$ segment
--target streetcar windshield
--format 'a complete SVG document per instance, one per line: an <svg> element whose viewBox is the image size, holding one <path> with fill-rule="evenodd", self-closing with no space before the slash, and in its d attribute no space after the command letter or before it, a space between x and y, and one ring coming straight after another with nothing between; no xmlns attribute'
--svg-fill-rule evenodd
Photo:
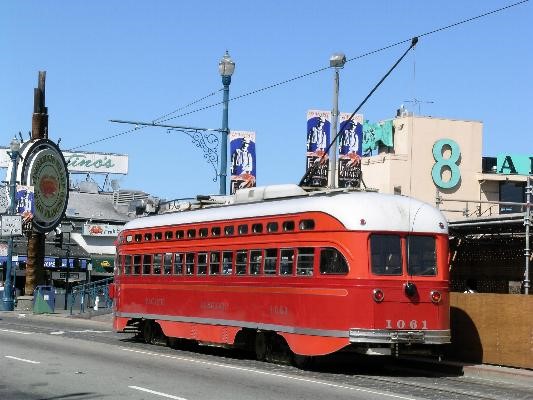
<svg viewBox="0 0 533 400"><path fill-rule="evenodd" d="M372 273L379 275L402 275L402 263L401 240L400 235L384 234L376 234L370 236L371 258L371 263Z"/></svg>
<svg viewBox="0 0 533 400"><path fill-rule="evenodd" d="M437 273L436 259L435 240L432 236L407 236L408 262L408 275L427 276L435 276Z"/></svg>

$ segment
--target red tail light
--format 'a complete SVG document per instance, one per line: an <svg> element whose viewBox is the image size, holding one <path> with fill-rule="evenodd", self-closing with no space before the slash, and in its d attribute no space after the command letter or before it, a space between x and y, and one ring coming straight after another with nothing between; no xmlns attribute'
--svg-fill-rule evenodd
<svg viewBox="0 0 533 400"><path fill-rule="evenodd" d="M382 290L380 289L374 289L373 292L373 298L375 302L379 303L383 301L384 299L384 294Z"/></svg>
<svg viewBox="0 0 533 400"><path fill-rule="evenodd" d="M431 301L436 304L440 302L442 297L440 292L438 291L431 291L430 294Z"/></svg>

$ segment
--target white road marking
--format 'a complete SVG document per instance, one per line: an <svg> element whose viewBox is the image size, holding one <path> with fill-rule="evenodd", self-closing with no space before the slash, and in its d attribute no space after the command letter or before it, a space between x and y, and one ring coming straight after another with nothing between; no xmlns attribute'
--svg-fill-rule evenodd
<svg viewBox="0 0 533 400"><path fill-rule="evenodd" d="M163 354L144 351L125 348L121 348L122 350L146 355L172 359L194 363L207 365L240 371L281 378L289 380L310 383L335 388L340 389L344 389L376 395L385 396L396 399L405 400L415 400L415 398L403 396L385 392L338 384L306 378L297 377L279 373L275 373L242 367L227 365L219 363L192 359L184 357L167 355Z"/></svg>
<svg viewBox="0 0 533 400"><path fill-rule="evenodd" d="M14 333L18 334L29 335L33 333L34 332L27 332L14 330L4 329L0 329L0 332Z"/></svg>
<svg viewBox="0 0 533 400"><path fill-rule="evenodd" d="M55 332L50 332L51 335L61 335L65 333L64 331L53 331Z"/></svg>
<svg viewBox="0 0 533 400"><path fill-rule="evenodd" d="M11 359L28 363L35 364L40 364L40 362L38 361L36 361L25 359L12 356L4 356L7 358Z"/></svg>
<svg viewBox="0 0 533 400"><path fill-rule="evenodd" d="M177 400L187 400L184 398L156 391L141 387L135 386L128 386L129 388L145 392L164 397Z"/></svg>
<svg viewBox="0 0 533 400"><path fill-rule="evenodd" d="M88 329L84 330L71 330L66 332L73 333L105 333L112 332L109 330L91 330Z"/></svg>

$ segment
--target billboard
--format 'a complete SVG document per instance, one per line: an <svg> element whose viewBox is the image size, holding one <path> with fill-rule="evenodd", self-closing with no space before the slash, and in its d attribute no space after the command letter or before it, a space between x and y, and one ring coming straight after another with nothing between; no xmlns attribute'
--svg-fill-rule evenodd
<svg viewBox="0 0 533 400"><path fill-rule="evenodd" d="M243 188L256 187L256 137L255 132L241 131L231 131L229 135L230 143L231 165L231 177L230 184L231 188L230 193L234 194L236 190Z"/></svg>
<svg viewBox="0 0 533 400"><path fill-rule="evenodd" d="M306 170L308 170L316 163L320 163L318 167L310 177L309 175L308 183L310 186L321 187L328 187L328 165L329 159L327 154L325 154L325 149L329 146L330 142L331 111L309 110L307 113L307 137L306 144L307 148L306 155Z"/></svg>
<svg viewBox="0 0 533 400"><path fill-rule="evenodd" d="M350 114L346 113L340 113L339 118L340 133L338 141L338 187L342 188L353 187L359 187L361 182L361 163L363 136L363 114L357 114L349 121Z"/></svg>

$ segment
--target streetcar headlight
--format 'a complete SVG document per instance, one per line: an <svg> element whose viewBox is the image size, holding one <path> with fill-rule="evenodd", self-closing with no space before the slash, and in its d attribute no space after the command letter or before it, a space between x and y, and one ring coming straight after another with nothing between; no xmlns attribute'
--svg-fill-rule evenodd
<svg viewBox="0 0 533 400"><path fill-rule="evenodd" d="M431 301L436 304L440 302L442 298L441 293L438 291L431 291L430 294Z"/></svg>
<svg viewBox="0 0 533 400"><path fill-rule="evenodd" d="M373 292L373 298L375 302L379 303L383 301L384 299L384 294L382 290L380 289L374 289Z"/></svg>

